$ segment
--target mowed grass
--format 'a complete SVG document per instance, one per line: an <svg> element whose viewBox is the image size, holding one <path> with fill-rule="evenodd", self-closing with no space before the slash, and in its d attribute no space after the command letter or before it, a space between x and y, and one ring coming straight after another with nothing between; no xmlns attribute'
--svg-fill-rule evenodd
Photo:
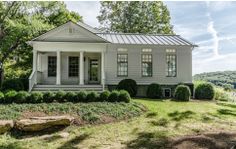
<svg viewBox="0 0 236 149"><path fill-rule="evenodd" d="M98 125L88 125L80 127L76 126L71 126L61 131L50 134L44 135L23 136L17 137L11 134L7 134L0 136L0 148L30 148L34 147L35 149L44 147L45 148L55 148L59 149L70 148L165 148L171 138L174 138L185 135L191 135L209 132L232 132L236 131L236 105L222 102L205 101L178 102L167 100L163 100L135 99L134 101L142 104L148 108L148 111L141 116L127 120L113 123ZM66 132L68 136L61 135Z"/></svg>

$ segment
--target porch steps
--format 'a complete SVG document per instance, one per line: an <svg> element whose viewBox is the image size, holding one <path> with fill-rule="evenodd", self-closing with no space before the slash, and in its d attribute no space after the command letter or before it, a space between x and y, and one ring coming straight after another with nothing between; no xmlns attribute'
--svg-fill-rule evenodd
<svg viewBox="0 0 236 149"><path fill-rule="evenodd" d="M60 91L58 90L67 91L91 91L102 92L102 85L35 85L32 90L33 91Z"/></svg>

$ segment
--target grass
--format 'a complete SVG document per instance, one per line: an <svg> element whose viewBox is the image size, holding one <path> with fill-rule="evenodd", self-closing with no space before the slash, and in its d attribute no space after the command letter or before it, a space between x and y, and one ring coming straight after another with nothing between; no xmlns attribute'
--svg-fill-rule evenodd
<svg viewBox="0 0 236 149"><path fill-rule="evenodd" d="M224 102L204 101L178 102L167 100L159 101L161 100L136 99L135 102L130 104L135 104L135 106L140 106L140 103L147 107L148 111L141 116L129 120L100 125L86 125L81 127L75 126L71 126L61 131L52 133L47 135L42 135L24 136L17 138L11 134L7 134L0 136L0 148L30 148L34 147L35 149L43 147L46 148L73 148L131 148L166 148L170 141L174 138L185 135L195 135L200 133L213 132L231 132L236 131L236 122L235 118L236 114L236 105ZM109 105L112 107L107 110L110 115L120 117L123 105L121 104L118 109L121 110L116 112L115 105ZM210 137L219 138L220 135L232 142L231 137L227 134L220 134L219 136L215 135L207 136ZM100 107L98 111L90 107L89 111L96 111L105 114L103 104L97 106ZM63 131L69 134L67 138L60 135ZM17 105L12 105L13 109L17 109ZM54 106L53 112L56 109L60 111L59 108ZM73 111L76 106L70 105ZM83 108L89 108L85 103ZM2 108L0 105L0 110L2 114ZM77 112L81 107L76 110ZM66 109L70 111L70 109L64 108Z"/></svg>

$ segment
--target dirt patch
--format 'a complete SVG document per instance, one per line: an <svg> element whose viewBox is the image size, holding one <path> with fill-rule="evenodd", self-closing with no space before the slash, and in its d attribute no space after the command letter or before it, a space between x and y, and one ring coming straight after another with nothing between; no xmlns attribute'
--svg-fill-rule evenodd
<svg viewBox="0 0 236 149"><path fill-rule="evenodd" d="M170 148L177 149L217 149L235 149L236 147L236 133L224 132L220 132L216 133L208 133L197 135L185 136L173 139L174 140L170 141Z"/></svg>
<svg viewBox="0 0 236 149"><path fill-rule="evenodd" d="M38 112L26 111L22 113L19 119L27 119L33 117L47 116L49 115L43 112Z"/></svg>

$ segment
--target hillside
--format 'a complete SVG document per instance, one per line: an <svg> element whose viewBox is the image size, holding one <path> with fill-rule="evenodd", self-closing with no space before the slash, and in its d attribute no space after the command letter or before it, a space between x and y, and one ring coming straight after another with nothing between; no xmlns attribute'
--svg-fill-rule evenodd
<svg viewBox="0 0 236 149"><path fill-rule="evenodd" d="M194 75L194 80L204 80L210 82L211 82L216 85L221 86L230 85L235 88L236 88L236 71L220 71L216 72L211 72L198 74Z"/></svg>

